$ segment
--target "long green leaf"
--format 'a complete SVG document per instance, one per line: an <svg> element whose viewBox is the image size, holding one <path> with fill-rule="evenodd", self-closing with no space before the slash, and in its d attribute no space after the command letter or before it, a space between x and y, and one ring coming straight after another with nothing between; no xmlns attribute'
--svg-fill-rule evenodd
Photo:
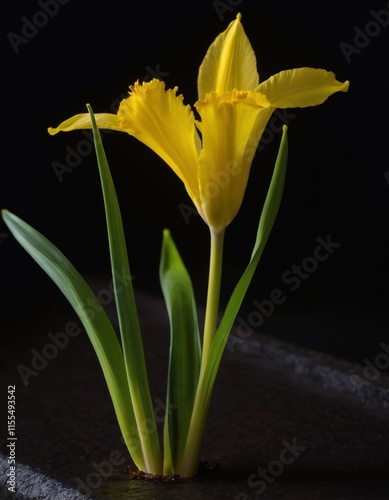
<svg viewBox="0 0 389 500"><path fill-rule="evenodd" d="M164 474L176 474L175 465L178 457L182 451L186 441L199 377L201 352L196 305L191 280L168 229L163 232L163 241L160 266L160 280L169 316L171 336L166 409L166 413L164 429Z"/></svg>
<svg viewBox="0 0 389 500"><path fill-rule="evenodd" d="M232 294L222 318L215 337L215 341L212 347L212 361L210 365L214 364L213 370L215 378L222 355L228 337L259 262L265 247L276 218L281 202L285 183L288 152L287 128L284 124L282 137L272 177L259 222L256 239L250 261L247 267Z"/></svg>
<svg viewBox="0 0 389 500"><path fill-rule="evenodd" d="M180 474L190 475L197 465L195 462L199 457L201 442L200 438L204 431L213 388L217 373L228 338L243 300L258 264L277 215L282 197L286 174L288 146L287 139L287 127L284 126L281 142L272 177L260 219L256 239L250 261L232 294L225 310L214 338L207 363L201 372L188 438L184 451L180 459Z"/></svg>
<svg viewBox="0 0 389 500"><path fill-rule="evenodd" d="M98 299L82 277L66 257L53 244L37 231L18 217L7 210L2 210L2 218L18 242L53 280L71 304L83 324L99 360L110 393L121 430L133 460L140 469L144 468L143 455L140 444L140 440L127 382L126 372L121 348L111 323L103 308L100 308L92 313L86 305L92 300L97 303Z"/></svg>
<svg viewBox="0 0 389 500"><path fill-rule="evenodd" d="M119 204L101 139L91 107L87 106L91 119L95 146L104 200L114 288L119 325L130 392L138 427L141 431L141 441L147 473L162 474L162 463L159 442L149 387L140 327L131 279L126 279L131 276L124 232Z"/></svg>

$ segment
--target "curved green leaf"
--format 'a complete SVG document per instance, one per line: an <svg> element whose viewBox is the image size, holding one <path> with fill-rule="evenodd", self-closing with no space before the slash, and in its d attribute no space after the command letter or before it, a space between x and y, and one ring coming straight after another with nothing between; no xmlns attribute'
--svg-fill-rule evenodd
<svg viewBox="0 0 389 500"><path fill-rule="evenodd" d="M103 308L91 313L87 305L91 300L98 302L96 296L82 277L70 262L53 244L37 231L18 217L7 210L2 210L2 218L16 239L21 245L49 276L56 284L70 303L79 317L86 331L93 346L101 366L113 403L121 431L133 459L137 466L142 470L145 466L139 433L136 425L136 421L128 387L125 367L122 350L112 325Z"/></svg>
<svg viewBox="0 0 389 500"><path fill-rule="evenodd" d="M105 153L92 109L88 104L91 120L105 208L111 263L116 306L125 364L130 392L138 428L146 430L140 433L141 441L146 467L145 471L155 474L162 474L162 463L158 435L156 429L154 411L151 399L139 322L132 283L125 238L119 204Z"/></svg>
<svg viewBox="0 0 389 500"><path fill-rule="evenodd" d="M282 137L272 177L259 222L256 239L250 261L247 267L234 290L229 301L218 328L212 348L212 360L213 368L211 368L213 373L212 378L214 380L222 355L227 340L255 271L258 265L277 215L281 202L285 182L288 151L287 128L284 124Z"/></svg>
<svg viewBox="0 0 389 500"><path fill-rule="evenodd" d="M163 232L163 240L160 267L160 280L169 316L171 336L166 409L166 413L164 429L164 474L176 474L175 465L178 457L182 451L186 441L199 377L201 352L196 305L191 280L168 229Z"/></svg>
<svg viewBox="0 0 389 500"><path fill-rule="evenodd" d="M272 177L260 219L256 239L250 261L234 290L227 305L214 338L206 365L202 367L199 382L188 439L183 452L179 460L179 474L190 476L196 468L200 452L201 440L204 430L214 384L217 373L228 338L243 300L258 264L277 215L281 201L285 181L288 149L287 134L287 127L283 126L283 133Z"/></svg>

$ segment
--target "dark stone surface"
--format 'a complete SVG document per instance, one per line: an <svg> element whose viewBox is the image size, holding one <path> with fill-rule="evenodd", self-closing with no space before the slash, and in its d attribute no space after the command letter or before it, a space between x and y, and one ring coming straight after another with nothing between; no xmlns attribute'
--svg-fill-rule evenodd
<svg viewBox="0 0 389 500"><path fill-rule="evenodd" d="M36 375L29 378L27 387L19 374L20 365L30 366L33 348L40 352L50 340L47 334L61 332L70 321L80 322L72 312L62 305L61 312L51 310L45 320L31 317L28 326L21 317L6 325L8 336L3 398L8 384L16 385L17 485L19 494L10 498L43 499L76 499L82 497L78 491L89 491L95 500L135 498L145 499L214 498L255 499L261 491L264 498L279 499L384 499L389 495L389 428L388 424L389 390L388 376L381 372L369 382L362 366L313 351L308 351L257 333L252 335L233 350L227 348L218 375L204 443L202 459L212 465L218 464L221 472L189 483L171 484L126 480L124 475L131 461L122 442L111 403L95 355L84 332L69 340L69 344ZM154 408L161 408L165 397L166 368L169 333L165 309L159 300L138 295ZM8 468L6 446L2 442L2 485ZM258 475L258 468L269 472L261 481ZM297 457L285 451L290 445L295 447ZM3 484L2 498L8 498Z"/></svg>

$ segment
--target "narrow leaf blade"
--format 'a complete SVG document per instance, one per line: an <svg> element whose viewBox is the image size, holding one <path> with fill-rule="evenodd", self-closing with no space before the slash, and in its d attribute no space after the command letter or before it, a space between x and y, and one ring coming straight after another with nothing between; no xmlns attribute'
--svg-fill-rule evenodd
<svg viewBox="0 0 389 500"><path fill-rule="evenodd" d="M216 371L222 355L227 339L254 274L265 247L276 218L281 202L285 182L286 174L288 150L287 131L287 127L284 125L282 137L272 177L261 215L258 227L257 235L250 261L247 267L234 290L224 313L215 337L216 342L212 347Z"/></svg>
<svg viewBox="0 0 389 500"><path fill-rule="evenodd" d="M201 373L198 388L196 395L190 431L183 453L180 458L180 470L191 471L195 469L196 465L193 461L199 456L201 442L200 438L204 431L213 388L217 373L227 341L237 315L260 259L276 217L280 205L285 181L286 173L288 145L287 140L287 127L284 125L282 138L271 181L260 219L256 239L250 261L234 290L227 305L214 338L207 363ZM192 456L188 455L190 449Z"/></svg>
<svg viewBox="0 0 389 500"><path fill-rule="evenodd" d="M143 457L139 446L140 440L129 392L122 351L114 330L110 321L103 308L96 310L92 316L85 304L99 301L86 282L66 257L53 244L37 231L18 217L7 210L3 210L1 216L15 238L56 284L70 303L79 317L86 331L93 346L99 361L109 390L120 427L133 460L139 468L144 466Z"/></svg>
<svg viewBox="0 0 389 500"><path fill-rule="evenodd" d="M116 306L129 387L138 427L143 428L153 422L153 430L149 432L141 432L141 443L144 454L146 466L146 471L155 474L161 474L162 464L159 442L156 427L153 407L149 387L140 327L128 259L127 249L119 203L101 139L91 107L87 105L91 120L105 208L113 280Z"/></svg>
<svg viewBox="0 0 389 500"><path fill-rule="evenodd" d="M163 241L160 268L160 280L169 316L171 336L168 380L165 425L164 430L165 457L164 474L174 474L177 458L182 450L186 441L199 377L201 352L196 305L191 281L188 273L168 230L163 232Z"/></svg>

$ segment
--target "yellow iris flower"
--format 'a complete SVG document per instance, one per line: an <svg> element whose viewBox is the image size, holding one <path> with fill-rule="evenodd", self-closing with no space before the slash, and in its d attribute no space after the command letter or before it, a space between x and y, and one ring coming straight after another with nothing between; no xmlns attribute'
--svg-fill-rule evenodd
<svg viewBox="0 0 389 500"><path fill-rule="evenodd" d="M163 82L156 79L141 85L138 81L130 88L129 97L121 101L117 114L102 113L94 115L99 128L125 132L135 137L153 150L167 163L183 182L199 213L214 233L222 232L237 214L242 202L253 158L263 132L275 108L289 108L319 105L335 92L348 90L349 82L339 83L333 73L322 69L302 68L282 71L260 84L254 52L241 24L241 16L240 13L212 43L199 69L198 82L199 100L194 104L201 120L196 120L190 105L184 105L182 95L177 95L178 87L166 90ZM76 115L60 124L57 128L48 128L49 133L53 135L61 131L91 128L90 116L86 113Z"/></svg>

